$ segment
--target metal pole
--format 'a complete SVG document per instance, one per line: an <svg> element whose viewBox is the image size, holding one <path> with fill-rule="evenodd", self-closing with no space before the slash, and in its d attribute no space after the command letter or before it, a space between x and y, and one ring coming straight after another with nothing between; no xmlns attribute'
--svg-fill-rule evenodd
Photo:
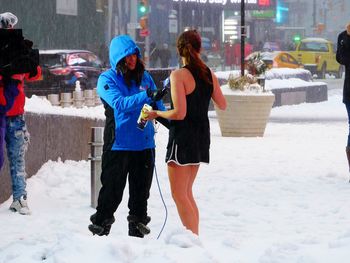
<svg viewBox="0 0 350 263"><path fill-rule="evenodd" d="M91 161L91 205L93 208L97 208L97 203L99 192L101 188L101 183L100 179L101 171L101 165L102 161L101 160L103 149L103 138L104 128L102 127L92 127L91 130L91 142L89 143L91 146L91 157L89 158Z"/></svg>
<svg viewBox="0 0 350 263"><path fill-rule="evenodd" d="M316 27L316 0L313 0L313 26L315 30Z"/></svg>
<svg viewBox="0 0 350 263"><path fill-rule="evenodd" d="M107 43L111 43L110 42L112 38L112 24L113 8L113 0L108 0L108 25L107 29L108 27L107 38Z"/></svg>
<svg viewBox="0 0 350 263"><path fill-rule="evenodd" d="M180 0L179 5L179 12L178 16L179 26L179 33L182 33L183 32L183 28L182 15L182 4L180 3L182 3Z"/></svg>
<svg viewBox="0 0 350 263"><path fill-rule="evenodd" d="M241 76L244 76L244 67L245 49L245 36L246 38L245 31L245 0L241 0Z"/></svg>
<svg viewBox="0 0 350 263"><path fill-rule="evenodd" d="M325 0L324 5L324 29L323 33L324 35L327 29L327 14L328 10L327 3Z"/></svg>
<svg viewBox="0 0 350 263"><path fill-rule="evenodd" d="M150 37L148 34L145 38L145 47L144 60L147 68L149 67L150 63L149 59L150 49Z"/></svg>

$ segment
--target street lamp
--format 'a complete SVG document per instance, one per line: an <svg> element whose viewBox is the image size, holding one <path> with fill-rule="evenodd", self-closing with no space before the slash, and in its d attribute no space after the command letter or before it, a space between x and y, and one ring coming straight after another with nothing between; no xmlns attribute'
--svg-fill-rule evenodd
<svg viewBox="0 0 350 263"><path fill-rule="evenodd" d="M241 0L241 76L244 76L244 67L245 49L245 36L246 38L245 31L245 1L243 0Z"/></svg>

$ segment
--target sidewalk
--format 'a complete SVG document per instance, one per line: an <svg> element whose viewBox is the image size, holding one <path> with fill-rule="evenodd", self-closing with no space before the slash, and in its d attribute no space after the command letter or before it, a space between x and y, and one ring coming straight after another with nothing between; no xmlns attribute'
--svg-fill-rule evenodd
<svg viewBox="0 0 350 263"><path fill-rule="evenodd" d="M95 211L90 206L90 163L85 161L78 162L57 160L46 163L37 174L28 180L29 205L32 211L32 216L22 216L8 211L11 199L0 205L0 236L6 238L0 238L0 262L13 263L29 263L50 262L61 263L74 262L95 263L101 261L106 263L123 262L137 263L142 262L167 263L180 262L207 263L312 263L348 262L350 257L350 190L348 165L345 155L345 146L348 129L345 108L341 101L341 95L336 94L324 102L278 107L272 109L270 121L267 125L264 137L222 137L214 111L210 111L211 140L210 165L201 165L193 189L200 213L200 236L196 237L183 228L171 196L166 165L164 160L169 130L157 125L156 144L156 160L157 176L168 211L165 228L160 238L156 239L165 219L165 210L154 178L149 201L149 215L153 218L150 223L151 233L144 240L127 237L127 200L126 195L115 215L116 221L108 237L97 237L88 232L89 216Z"/></svg>

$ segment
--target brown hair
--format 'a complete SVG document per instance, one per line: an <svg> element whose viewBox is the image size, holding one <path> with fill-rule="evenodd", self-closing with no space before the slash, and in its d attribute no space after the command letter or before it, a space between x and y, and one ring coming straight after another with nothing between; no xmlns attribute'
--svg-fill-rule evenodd
<svg viewBox="0 0 350 263"><path fill-rule="evenodd" d="M136 85L140 85L142 80L143 75L145 70L145 66L143 61L138 57L137 58L136 66L134 70L130 70L126 65L126 62L125 57L119 61L116 67L116 70L122 73L124 80L128 87L132 86L131 85L131 81L134 80L136 83Z"/></svg>
<svg viewBox="0 0 350 263"><path fill-rule="evenodd" d="M178 52L180 56L185 58L187 63L188 63L188 67L192 72L196 72L206 83L212 84L212 82L208 75L207 67L197 54L195 52L199 54L201 50L201 38L199 34L196 30L189 30L184 32L178 37L177 42L177 46Z"/></svg>

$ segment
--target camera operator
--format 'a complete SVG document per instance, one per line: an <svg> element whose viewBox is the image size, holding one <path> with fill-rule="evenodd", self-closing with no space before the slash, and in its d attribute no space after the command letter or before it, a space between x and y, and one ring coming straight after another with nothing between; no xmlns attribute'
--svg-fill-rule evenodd
<svg viewBox="0 0 350 263"><path fill-rule="evenodd" d="M10 99L7 103L12 102L12 106L6 113L6 117L1 125L1 142L3 143L5 137L7 152L10 168L10 172L12 181L13 201L10 207L10 211L18 212L25 215L30 213L27 202L26 182L25 161L25 154L29 141L29 134L27 130L24 115L25 96L24 89L24 80L29 81L41 78L41 69L38 64L38 58L36 62L28 56L21 56L20 59L15 59L11 65L10 70L0 70L0 76L4 81L0 85L1 89L6 93L11 93ZM17 17L11 13L8 12L0 14L0 30L11 30L18 21ZM33 42L22 38L19 44L23 48L17 52L20 53L24 50L29 53L32 49ZM3 156L3 145L0 145ZM0 95L0 104L1 102L1 93Z"/></svg>
<svg viewBox="0 0 350 263"><path fill-rule="evenodd" d="M93 233L101 236L109 234L112 225L115 221L114 215L122 200L124 189L128 179L129 191L129 199L128 203L129 213L127 217L130 236L142 238L151 232L147 225L151 219L148 215L148 202L153 177L155 154L154 127L152 123L142 125L138 120L141 110L145 104L153 104L153 108L166 109L161 100L167 91L157 89L151 75L146 71L139 47L129 35L120 35L113 38L110 44L109 53L111 68L100 75L98 80L97 91L104 103L106 116L102 162L101 182L102 187L99 193L97 211L90 218L89 230Z"/></svg>

